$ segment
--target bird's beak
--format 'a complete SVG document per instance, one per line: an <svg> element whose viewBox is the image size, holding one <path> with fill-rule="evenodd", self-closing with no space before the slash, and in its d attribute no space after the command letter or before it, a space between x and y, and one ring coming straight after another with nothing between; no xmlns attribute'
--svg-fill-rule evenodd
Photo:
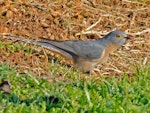
<svg viewBox="0 0 150 113"><path fill-rule="evenodd" d="M128 39L132 39L134 37L131 35L126 35L128 36L124 38Z"/></svg>
<svg viewBox="0 0 150 113"><path fill-rule="evenodd" d="M131 35L127 35L127 37L124 37L128 40L129 39L131 41L132 45L131 49L135 48L134 47L134 37Z"/></svg>

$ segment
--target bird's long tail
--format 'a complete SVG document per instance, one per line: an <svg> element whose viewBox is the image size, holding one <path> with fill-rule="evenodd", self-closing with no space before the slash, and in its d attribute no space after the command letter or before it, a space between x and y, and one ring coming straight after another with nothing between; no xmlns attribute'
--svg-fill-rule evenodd
<svg viewBox="0 0 150 113"><path fill-rule="evenodd" d="M60 54L70 59L72 59L72 55L65 51L52 45L48 43L44 42L40 41L42 42L38 41L34 41L36 40L22 38L17 36L5 35L6 36L10 39L12 39L20 41L27 43L38 45L45 48L49 50Z"/></svg>

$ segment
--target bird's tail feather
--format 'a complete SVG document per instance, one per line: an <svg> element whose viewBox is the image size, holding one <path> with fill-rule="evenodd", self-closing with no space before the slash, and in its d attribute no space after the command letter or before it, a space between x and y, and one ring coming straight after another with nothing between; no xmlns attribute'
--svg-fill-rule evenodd
<svg viewBox="0 0 150 113"><path fill-rule="evenodd" d="M45 42L41 42L30 39L27 39L15 36L7 35L6 35L9 39L13 39L24 42L37 45L41 46L45 48L47 48L47 49L60 54L68 58L72 59L72 55L65 51L50 44Z"/></svg>

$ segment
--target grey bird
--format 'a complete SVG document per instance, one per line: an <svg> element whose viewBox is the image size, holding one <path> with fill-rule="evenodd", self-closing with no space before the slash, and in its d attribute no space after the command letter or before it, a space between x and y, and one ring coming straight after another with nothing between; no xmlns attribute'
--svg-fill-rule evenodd
<svg viewBox="0 0 150 113"><path fill-rule="evenodd" d="M66 57L67 58L72 59L75 67L76 67L84 72L87 72L92 73L95 66L95 65L100 64L107 60L109 54L116 50L121 46L129 39L132 37L128 35L127 34L120 30L116 30L109 33L102 38L100 38L96 40L89 40L85 41L81 40L72 40L60 41L56 41L44 38L42 38L42 41L28 40L29 39L22 38L15 36L8 36L9 38L14 39L25 42L33 44L39 45L50 50L58 53Z"/></svg>

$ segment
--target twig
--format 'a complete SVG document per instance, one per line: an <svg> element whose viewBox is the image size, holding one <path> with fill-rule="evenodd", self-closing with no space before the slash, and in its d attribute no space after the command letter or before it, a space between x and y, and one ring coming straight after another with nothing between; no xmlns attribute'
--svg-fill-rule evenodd
<svg viewBox="0 0 150 113"><path fill-rule="evenodd" d="M87 31L91 29L97 25L101 20L101 18L99 18L99 20L95 23L88 27L85 31Z"/></svg>
<svg viewBox="0 0 150 113"><path fill-rule="evenodd" d="M138 4L142 4L144 3L134 1L128 0L121 0L124 2L134 3Z"/></svg>
<svg viewBox="0 0 150 113"><path fill-rule="evenodd" d="M110 70L114 71L118 73L122 73L123 72L117 69L111 68L105 68L106 70Z"/></svg>
<svg viewBox="0 0 150 113"><path fill-rule="evenodd" d="M107 33L108 32L103 33L105 32L96 31L92 30L90 31L83 31L80 33L76 33L76 36L83 34L97 34L100 38L102 35L106 35Z"/></svg>
<svg viewBox="0 0 150 113"><path fill-rule="evenodd" d="M10 33L0 33L0 36L5 36L12 35Z"/></svg>
<svg viewBox="0 0 150 113"><path fill-rule="evenodd" d="M150 34L150 28L146 29L140 32L134 33L130 33L128 32L129 30L124 31L128 34L136 36L134 35L140 35L144 33L149 32Z"/></svg>

